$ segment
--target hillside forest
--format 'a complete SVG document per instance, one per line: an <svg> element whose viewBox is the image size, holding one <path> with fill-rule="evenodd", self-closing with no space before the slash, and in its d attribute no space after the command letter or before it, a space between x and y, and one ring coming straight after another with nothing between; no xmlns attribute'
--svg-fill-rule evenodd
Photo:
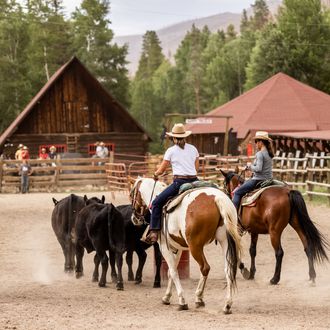
<svg viewBox="0 0 330 330"><path fill-rule="evenodd" d="M278 72L283 72L298 80L326 93L330 93L330 11L323 7L320 0L284 0L276 16L271 15L265 0L255 0L252 6L252 15L248 17L246 9L242 14L240 30L236 31L233 25L229 25L226 29L211 33L207 27L199 29L193 25L186 34L175 54L163 54L160 41L155 31L146 31L143 37L143 44L138 69L134 77L129 77L127 66L128 45L120 46L113 42L114 33L111 29L111 3L107 0L84 0L68 19L64 14L62 0L28 0L21 2L14 0L0 0L0 133L4 130L17 116L40 89L60 67L75 55L119 102L124 105L134 117L155 140L150 147L150 152L162 152L160 137L165 123L164 115L168 113L203 114L227 102L254 87Z"/></svg>

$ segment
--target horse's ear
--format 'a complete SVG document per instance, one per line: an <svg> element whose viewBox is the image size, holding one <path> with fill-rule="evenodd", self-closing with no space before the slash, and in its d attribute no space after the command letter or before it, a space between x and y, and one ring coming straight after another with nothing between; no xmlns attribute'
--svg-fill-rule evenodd
<svg viewBox="0 0 330 330"><path fill-rule="evenodd" d="M57 205L58 203L58 201L54 198L52 198L54 205Z"/></svg>
<svg viewBox="0 0 330 330"><path fill-rule="evenodd" d="M237 164L234 171L235 173L239 173L239 168Z"/></svg>
<svg viewBox="0 0 330 330"><path fill-rule="evenodd" d="M128 182L132 185L134 185L135 181L135 179L130 176L128 176Z"/></svg>
<svg viewBox="0 0 330 330"><path fill-rule="evenodd" d="M104 204L105 200L105 196L103 194L101 200L102 204Z"/></svg>
<svg viewBox="0 0 330 330"><path fill-rule="evenodd" d="M227 177L227 173L221 169L220 170L220 171L225 178Z"/></svg>

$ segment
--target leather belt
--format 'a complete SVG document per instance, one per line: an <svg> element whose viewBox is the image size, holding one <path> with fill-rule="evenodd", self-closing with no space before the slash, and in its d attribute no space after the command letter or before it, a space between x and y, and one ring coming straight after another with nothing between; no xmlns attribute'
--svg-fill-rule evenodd
<svg viewBox="0 0 330 330"><path fill-rule="evenodd" d="M181 175L174 175L173 178L176 179L192 179L196 178L197 179L196 175L185 175L187 176Z"/></svg>

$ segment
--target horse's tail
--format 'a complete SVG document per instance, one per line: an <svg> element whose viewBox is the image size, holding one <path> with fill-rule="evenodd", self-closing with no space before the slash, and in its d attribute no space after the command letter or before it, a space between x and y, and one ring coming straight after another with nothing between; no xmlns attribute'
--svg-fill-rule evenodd
<svg viewBox="0 0 330 330"><path fill-rule="evenodd" d="M308 251L311 255L313 261L321 262L328 259L325 249L329 249L329 244L324 236L321 234L312 221L309 216L305 202L300 192L296 190L291 190L289 194L290 204L291 207L290 222L295 213L298 219L299 224L303 232L306 237L308 246Z"/></svg>
<svg viewBox="0 0 330 330"><path fill-rule="evenodd" d="M226 258L228 263L229 271L229 275L231 283L235 286L236 284L236 277L238 262L240 259L242 249L241 244L241 238L238 232L237 227L237 212L231 200L224 194L222 195L218 195L215 200L221 216L224 221L228 243L228 247L226 253Z"/></svg>

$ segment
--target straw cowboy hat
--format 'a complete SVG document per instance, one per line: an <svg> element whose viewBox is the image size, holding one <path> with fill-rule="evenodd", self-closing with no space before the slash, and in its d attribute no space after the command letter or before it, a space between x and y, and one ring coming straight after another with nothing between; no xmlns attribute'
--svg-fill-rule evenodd
<svg viewBox="0 0 330 330"><path fill-rule="evenodd" d="M171 137L182 138L188 137L192 132L193 131L186 131L183 124L181 123L179 123L174 125L171 132L166 132L166 136L167 135Z"/></svg>
<svg viewBox="0 0 330 330"><path fill-rule="evenodd" d="M51 146L49 149L51 152L52 150L56 151L56 147L55 146Z"/></svg>
<svg viewBox="0 0 330 330"><path fill-rule="evenodd" d="M23 144L19 144L17 148L19 149L23 148L24 145Z"/></svg>
<svg viewBox="0 0 330 330"><path fill-rule="evenodd" d="M28 150L29 148L27 146L23 146L23 150Z"/></svg>
<svg viewBox="0 0 330 330"><path fill-rule="evenodd" d="M254 134L256 135L251 139L258 140L266 140L271 142L272 141L273 141L269 136L268 132L264 131L258 131Z"/></svg>

